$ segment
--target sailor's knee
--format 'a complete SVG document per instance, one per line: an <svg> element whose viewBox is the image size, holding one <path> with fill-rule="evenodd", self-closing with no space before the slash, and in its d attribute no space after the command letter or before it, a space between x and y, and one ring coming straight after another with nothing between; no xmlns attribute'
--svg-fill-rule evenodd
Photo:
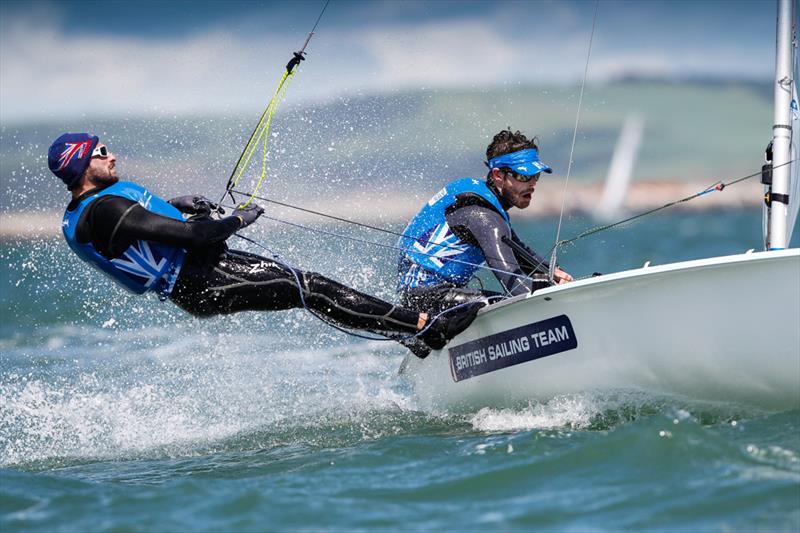
<svg viewBox="0 0 800 533"><path fill-rule="evenodd" d="M330 284L330 280L321 274L314 272L303 272L301 277L306 289L310 292L323 292Z"/></svg>

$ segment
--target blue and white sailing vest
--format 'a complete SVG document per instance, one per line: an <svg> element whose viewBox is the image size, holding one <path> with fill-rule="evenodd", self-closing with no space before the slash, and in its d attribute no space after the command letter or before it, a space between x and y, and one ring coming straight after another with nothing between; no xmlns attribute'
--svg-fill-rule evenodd
<svg viewBox="0 0 800 533"><path fill-rule="evenodd" d="M451 231L445 217L445 210L455 203L458 195L469 193L476 194L491 204L505 219L506 223L510 223L508 216L496 195L490 190L485 181L471 178L463 178L450 183L430 199L408 225L398 243L399 247L404 250L401 254L398 266L398 290L440 284L446 282L464 285L485 262L484 256L479 247L462 241Z"/></svg>
<svg viewBox="0 0 800 533"><path fill-rule="evenodd" d="M180 211L164 200L154 195L138 184L120 181L82 200L74 210L65 212L62 224L62 230L71 249L83 260L89 263L108 275L115 281L134 293L140 294L153 290L158 292L160 296L165 297L171 293L186 253L184 249L151 241L137 240L118 257L109 260L96 251L91 242L79 243L75 235L78 222L87 205L99 197L112 195L132 200L151 212L178 220L184 220Z"/></svg>

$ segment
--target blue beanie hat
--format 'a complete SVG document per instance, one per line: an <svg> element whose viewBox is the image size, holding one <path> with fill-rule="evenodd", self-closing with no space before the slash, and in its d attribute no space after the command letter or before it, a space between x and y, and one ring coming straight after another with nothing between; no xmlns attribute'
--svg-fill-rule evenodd
<svg viewBox="0 0 800 533"><path fill-rule="evenodd" d="M75 187L91 161L93 151L99 141L99 137L86 133L65 133L56 139L49 148L48 155L48 161L49 169L71 189Z"/></svg>

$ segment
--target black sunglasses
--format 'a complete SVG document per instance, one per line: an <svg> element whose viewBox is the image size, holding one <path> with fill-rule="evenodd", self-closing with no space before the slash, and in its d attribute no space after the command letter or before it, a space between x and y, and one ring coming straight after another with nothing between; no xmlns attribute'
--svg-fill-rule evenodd
<svg viewBox="0 0 800 533"><path fill-rule="evenodd" d="M532 180L536 183L539 179L541 173L537 173L533 175L526 175L520 174L509 169L504 169L504 173L511 176L514 179L519 182L526 183Z"/></svg>

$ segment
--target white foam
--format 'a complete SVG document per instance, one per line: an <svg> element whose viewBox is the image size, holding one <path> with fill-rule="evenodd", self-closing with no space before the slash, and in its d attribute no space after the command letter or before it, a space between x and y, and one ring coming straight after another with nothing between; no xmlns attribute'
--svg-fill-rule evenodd
<svg viewBox="0 0 800 533"><path fill-rule="evenodd" d="M281 428L347 423L363 427L364 438L375 438L384 430L369 425L376 412L395 412L412 408L413 400L400 388L396 372L403 349L370 342L341 345L341 336L335 348L308 349L309 338L263 331L239 335L196 333L189 322L154 331L113 331L99 327L67 335L63 328L55 328L53 336L35 349L53 366L49 372L7 373L0 381L0 465L12 465L46 460L112 458L148 455L182 455L210 449L226 439ZM77 349L87 350L91 354L75 357Z"/></svg>
<svg viewBox="0 0 800 533"><path fill-rule="evenodd" d="M532 404L520 409L501 409L483 408L471 417L470 421L476 430L485 431L514 431L534 429L546 429L567 428L578 429L588 427L594 418L601 413L608 403L588 394L586 395L574 395L557 397L543 404Z"/></svg>

